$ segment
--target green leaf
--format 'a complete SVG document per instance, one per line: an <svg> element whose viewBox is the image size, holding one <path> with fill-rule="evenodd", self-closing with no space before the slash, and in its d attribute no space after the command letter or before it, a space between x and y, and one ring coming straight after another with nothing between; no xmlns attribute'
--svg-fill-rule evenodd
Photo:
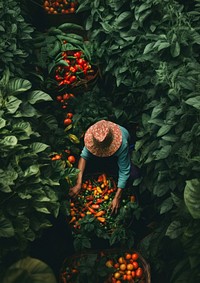
<svg viewBox="0 0 200 283"><path fill-rule="evenodd" d="M49 146L49 145L43 143L37 142L33 143L30 145L30 147L33 151L34 153L38 153L46 150Z"/></svg>
<svg viewBox="0 0 200 283"><path fill-rule="evenodd" d="M36 91L32 91L28 96L28 100L30 104L34 104L42 101L51 101L53 100L50 95L44 92L39 90L34 90Z"/></svg>
<svg viewBox="0 0 200 283"><path fill-rule="evenodd" d="M15 232L12 224L8 218L5 218L2 214L0 217L0 237L4 237L8 238L14 236Z"/></svg>
<svg viewBox="0 0 200 283"><path fill-rule="evenodd" d="M187 207L190 213L194 219L200 219L200 183L199 179L194 179L186 181L186 185L184 191L184 200Z"/></svg>
<svg viewBox="0 0 200 283"><path fill-rule="evenodd" d="M7 108L8 112L10 112L12 114L16 112L19 107L19 106L22 102L22 101L13 96L9 96L7 100L6 102L5 100L5 107Z"/></svg>
<svg viewBox="0 0 200 283"><path fill-rule="evenodd" d="M176 142L178 139L179 138L175 135L170 134L162 136L162 139L166 141L172 142Z"/></svg>
<svg viewBox="0 0 200 283"><path fill-rule="evenodd" d="M29 136L33 133L31 126L29 122L19 122L13 125L13 130L17 131L24 132Z"/></svg>
<svg viewBox="0 0 200 283"><path fill-rule="evenodd" d="M43 120L46 125L47 125L49 129L54 130L58 128L58 123L55 116L51 115L47 115L42 118L45 120Z"/></svg>
<svg viewBox="0 0 200 283"><path fill-rule="evenodd" d="M170 197L166 199L165 199L161 205L160 211L160 215L161 214L165 213L171 210L173 206L173 201L171 197Z"/></svg>
<svg viewBox="0 0 200 283"><path fill-rule="evenodd" d="M105 32L110 33L112 32L113 28L111 25L105 22L101 22L101 24L103 28L105 31Z"/></svg>
<svg viewBox="0 0 200 283"><path fill-rule="evenodd" d="M0 118L0 129L4 128L6 124L6 120L2 118Z"/></svg>
<svg viewBox="0 0 200 283"><path fill-rule="evenodd" d="M18 94L24 92L28 90L32 87L32 84L27 80L19 78L14 78L10 80L8 86L9 91L13 94L11 95Z"/></svg>
<svg viewBox="0 0 200 283"><path fill-rule="evenodd" d="M167 237L168 235L171 239L175 239L179 237L183 234L184 228L180 222L180 221L175 220L175 221L172 222L167 229L166 234Z"/></svg>
<svg viewBox="0 0 200 283"><path fill-rule="evenodd" d="M164 159L168 157L171 151L172 146L171 145L167 145L163 147L158 151L158 150L153 153L154 156L155 154L155 160L157 160Z"/></svg>
<svg viewBox="0 0 200 283"><path fill-rule="evenodd" d="M14 136L7 136L3 138L0 142L0 144L5 146L8 147L15 147L13 146L17 145L18 141L16 137Z"/></svg>
<svg viewBox="0 0 200 283"><path fill-rule="evenodd" d="M29 104L28 102L23 102L25 103L21 104L20 108L20 112L16 112L15 117L37 117L35 118L39 117L39 115L36 109Z"/></svg>
<svg viewBox="0 0 200 283"><path fill-rule="evenodd" d="M116 19L115 24L118 28L123 28L127 26L128 25L130 25L130 23L129 19L133 17L133 14L131 12L127 11L124 11L126 12L122 12Z"/></svg>
<svg viewBox="0 0 200 283"><path fill-rule="evenodd" d="M146 45L144 49L143 54L146 54L152 51L153 50L154 42L152 43L150 43Z"/></svg>
<svg viewBox="0 0 200 283"><path fill-rule="evenodd" d="M161 42L158 46L158 51L168 48L170 45L170 43L168 42Z"/></svg>
<svg viewBox="0 0 200 283"><path fill-rule="evenodd" d="M173 58L174 56L174 58L179 56L180 54L180 46L178 42L176 41L174 44L173 42L170 48L171 54Z"/></svg>
<svg viewBox="0 0 200 283"><path fill-rule="evenodd" d="M22 259L11 265L7 270L4 276L2 283L28 283L26 282L33 283L46 282L51 283L55 283L57 282L53 272L49 266L45 263L38 259L29 257L26 257Z"/></svg>
<svg viewBox="0 0 200 283"><path fill-rule="evenodd" d="M51 212L45 207L40 205L40 203L36 202L35 203L34 207L36 211L46 214L50 214Z"/></svg>
<svg viewBox="0 0 200 283"><path fill-rule="evenodd" d="M192 106L197 109L200 110L200 96L195 96L197 97L189 98L189 99L185 101L185 103L191 106Z"/></svg>
<svg viewBox="0 0 200 283"><path fill-rule="evenodd" d="M158 132L157 135L157 137L160 137L164 135L170 131L173 126L174 125L165 125L161 126L161 127Z"/></svg>
<svg viewBox="0 0 200 283"><path fill-rule="evenodd" d="M13 167L9 165L7 168L7 170L4 170L0 169L0 184L9 185L14 185L14 181L18 178L18 174L14 169Z"/></svg>
<svg viewBox="0 0 200 283"><path fill-rule="evenodd" d="M40 171L39 166L37 165L32 165L27 169L25 170L24 175L25 177L29 177L35 175L37 175Z"/></svg>
<svg viewBox="0 0 200 283"><path fill-rule="evenodd" d="M154 107L151 115L151 119L153 119L157 117L161 112L162 114L163 109L163 105L159 104L158 105Z"/></svg>

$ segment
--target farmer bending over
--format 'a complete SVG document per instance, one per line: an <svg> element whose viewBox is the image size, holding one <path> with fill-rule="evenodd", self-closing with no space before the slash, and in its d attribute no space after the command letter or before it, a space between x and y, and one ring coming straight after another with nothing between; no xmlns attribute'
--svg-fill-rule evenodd
<svg viewBox="0 0 200 283"><path fill-rule="evenodd" d="M102 120L89 127L85 134L84 139L84 147L80 155L81 156L79 160L78 167L80 171L78 174L77 181L76 185L70 189L69 194L72 198L73 197L77 196L81 190L83 174L87 167L89 172L91 170L97 170L98 169L103 171L110 166L113 170L117 171L118 179L117 186L118 188L116 192L115 196L110 205L111 213L117 213L120 203L122 192L125 187L130 176L131 167L131 163L129 145L130 136L128 131L123 127L117 124L110 121Z"/></svg>

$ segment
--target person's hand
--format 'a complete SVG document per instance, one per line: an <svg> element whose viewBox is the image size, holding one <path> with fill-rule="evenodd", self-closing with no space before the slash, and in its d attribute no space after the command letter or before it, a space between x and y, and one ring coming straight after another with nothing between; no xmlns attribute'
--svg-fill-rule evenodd
<svg viewBox="0 0 200 283"><path fill-rule="evenodd" d="M110 210L111 208L111 214L115 213L116 215L120 206L120 198L115 196L111 203L109 207Z"/></svg>
<svg viewBox="0 0 200 283"><path fill-rule="evenodd" d="M122 193L122 189L120 188L118 188L114 198L111 203L109 207L110 210L111 208L111 214L115 213L115 214L117 213L120 206L120 202Z"/></svg>
<svg viewBox="0 0 200 283"><path fill-rule="evenodd" d="M74 187L70 188L69 193L70 196L72 197L76 197L79 193L81 189L81 184L76 184Z"/></svg>

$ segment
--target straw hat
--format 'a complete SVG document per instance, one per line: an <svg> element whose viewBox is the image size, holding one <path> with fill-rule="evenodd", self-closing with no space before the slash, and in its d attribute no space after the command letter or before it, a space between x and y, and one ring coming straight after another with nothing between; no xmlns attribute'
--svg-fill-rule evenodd
<svg viewBox="0 0 200 283"><path fill-rule="evenodd" d="M100 157L108 157L112 155L118 150L121 145L122 141L122 134L119 126L116 124L112 122L104 120L100 120L102 121L97 122L88 129L85 134L84 138L84 142L87 149L94 155Z"/></svg>

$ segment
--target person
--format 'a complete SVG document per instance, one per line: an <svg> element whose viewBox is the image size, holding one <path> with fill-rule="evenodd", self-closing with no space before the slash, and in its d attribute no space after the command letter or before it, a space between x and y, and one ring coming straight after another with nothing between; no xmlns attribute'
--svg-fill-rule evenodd
<svg viewBox="0 0 200 283"><path fill-rule="evenodd" d="M110 205L111 213L117 213L120 205L120 202L123 190L126 186L128 180L130 176L131 166L131 160L129 147L130 137L129 133L127 129L113 122L105 120L100 120L88 128L84 136L84 146L79 158L78 166L79 172L77 178L76 185L69 190L69 195L72 197L76 197L79 193L81 189L83 175L86 167L90 160L94 159L93 166L97 165L103 160L105 161L103 166L109 162L111 157L112 165L113 166L117 165L118 172L117 189L116 193Z"/></svg>

